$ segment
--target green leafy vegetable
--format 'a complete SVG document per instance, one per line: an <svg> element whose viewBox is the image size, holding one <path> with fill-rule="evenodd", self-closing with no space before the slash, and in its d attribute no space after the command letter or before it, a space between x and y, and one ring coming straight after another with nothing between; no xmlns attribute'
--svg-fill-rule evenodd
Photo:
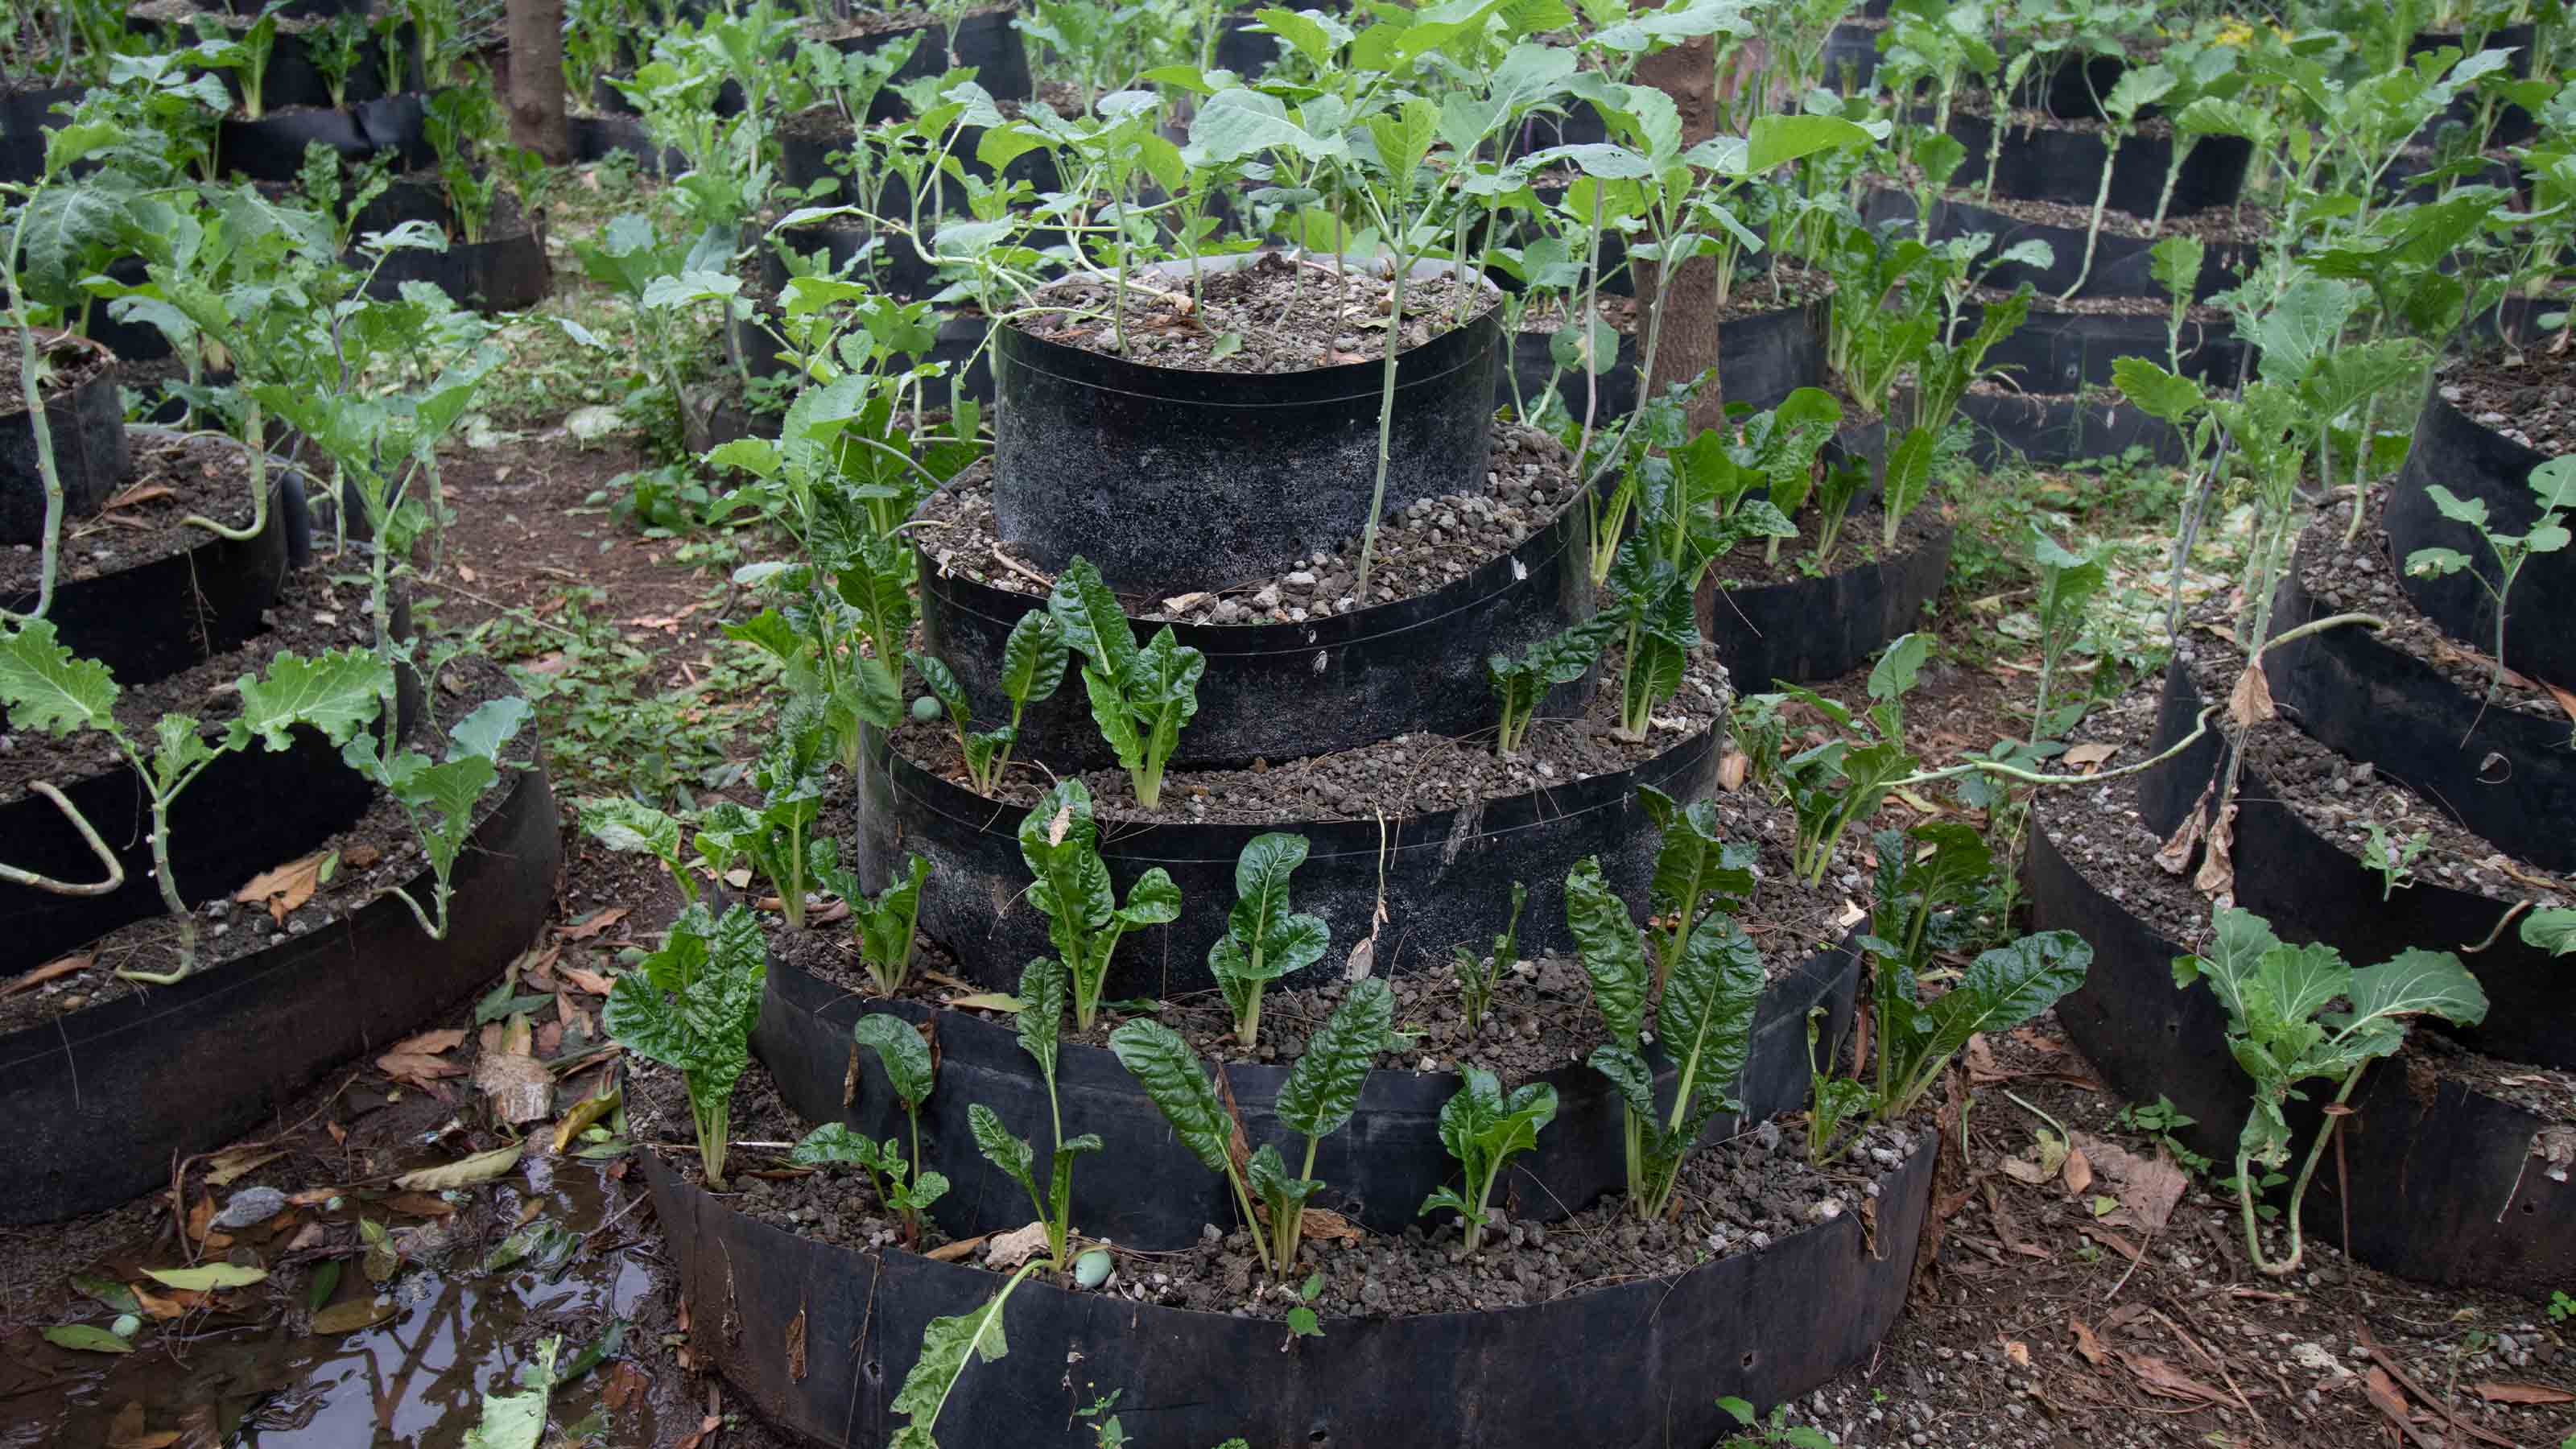
<svg viewBox="0 0 2576 1449"><path fill-rule="evenodd" d="M1256 1046L1265 984L1315 964L1329 948L1329 928L1319 916L1290 913L1289 878L1306 857L1310 846L1304 836L1273 832L1254 837L1242 850L1236 866L1237 901L1229 913L1227 934L1212 944L1208 956L1210 969L1234 1013L1237 1038L1248 1049Z"/></svg>
<svg viewBox="0 0 2576 1449"><path fill-rule="evenodd" d="M1439 1137L1463 1172L1464 1192L1443 1185L1423 1202L1422 1216L1442 1209L1457 1211L1464 1227L1464 1248L1472 1254L1478 1247L1482 1228L1490 1221L1489 1208L1493 1188L1512 1157L1535 1147L1539 1133L1555 1116L1559 1101L1552 1085L1528 1082L1506 1095L1493 1073L1471 1066L1464 1069L1464 1086L1440 1109Z"/></svg>
<svg viewBox="0 0 2576 1449"><path fill-rule="evenodd" d="M681 1071L690 1100L705 1176L713 1189L724 1191L732 1091L749 1062L748 1035L758 1017L766 971L766 939L756 920L741 906L730 907L720 919L712 917L705 906L692 903L675 919L662 948L619 977L603 1010L603 1024L613 1039L638 1055Z"/></svg>

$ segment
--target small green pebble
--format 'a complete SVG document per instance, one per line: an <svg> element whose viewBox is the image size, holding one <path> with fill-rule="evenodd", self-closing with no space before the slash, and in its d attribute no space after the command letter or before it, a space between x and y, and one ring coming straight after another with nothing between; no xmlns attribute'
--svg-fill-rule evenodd
<svg viewBox="0 0 2576 1449"><path fill-rule="evenodd" d="M142 1325L138 1315L127 1313L117 1317L111 1325L111 1332L120 1339L131 1339L138 1333Z"/></svg>
<svg viewBox="0 0 2576 1449"><path fill-rule="evenodd" d="M909 709L915 721L926 722L934 721L940 716L941 704L935 696L925 695L914 698Z"/></svg>
<svg viewBox="0 0 2576 1449"><path fill-rule="evenodd" d="M1086 1289L1099 1287L1109 1277L1112 1264L1111 1256L1106 1250L1094 1249L1080 1255L1075 1262L1075 1280L1078 1286Z"/></svg>

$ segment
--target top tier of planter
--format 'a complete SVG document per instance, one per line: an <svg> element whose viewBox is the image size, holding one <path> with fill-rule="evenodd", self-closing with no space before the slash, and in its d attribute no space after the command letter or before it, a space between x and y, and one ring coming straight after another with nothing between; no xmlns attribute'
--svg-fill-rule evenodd
<svg viewBox="0 0 2576 1449"><path fill-rule="evenodd" d="M1083 555L1123 594L1172 594L1280 572L1363 531L1376 475L1383 385L1382 332L1355 318L1344 323L1360 345L1332 351L1355 360L1291 371L1226 371L1156 366L1009 326L998 333L994 508L1003 539L1052 572ZM1385 499L1390 505L1474 489L1485 475L1500 330L1497 312L1488 304L1462 325L1445 325L1397 358ZM1210 276L1288 264L1271 252L1199 261ZM1186 294L1192 275L1185 261L1142 270L1147 285ZM1446 264L1424 263L1411 274L1422 281L1448 278ZM1317 264L1318 269L1310 284L1331 285L1331 273Z"/></svg>

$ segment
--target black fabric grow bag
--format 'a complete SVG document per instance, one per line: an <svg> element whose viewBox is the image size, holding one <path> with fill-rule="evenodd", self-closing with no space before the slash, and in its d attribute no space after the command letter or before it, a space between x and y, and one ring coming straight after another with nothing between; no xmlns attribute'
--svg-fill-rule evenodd
<svg viewBox="0 0 2576 1449"><path fill-rule="evenodd" d="M1277 574L1362 532L1375 476L1382 378L1379 359L1285 374L1237 374L1153 367L1045 340L1008 326L996 338L1001 396L995 415L995 510L1002 539L1051 572L1082 554L1121 592L1167 594ZM1388 503L1476 490L1484 485L1499 351L1499 308L1492 309L1398 356ZM1184 263L1154 269L1171 285L1187 277ZM1249 264L1246 255L1202 260L1206 269Z"/></svg>
<svg viewBox="0 0 2576 1449"><path fill-rule="evenodd" d="M936 1018L940 1085L924 1107L923 1153L952 1183L933 1215L955 1236L968 1236L1028 1210L1025 1191L975 1151L967 1107L984 1104L1046 1154L1052 1151L1048 1093L1008 1024L913 1003L866 1000L774 959L754 1046L789 1106L811 1122L841 1121L876 1140L908 1137L910 1124L872 1052L855 1052L850 1028L864 1013L892 1012L914 1022ZM1068 1132L1101 1134L1110 1171L1076 1172L1073 1221L1086 1233L1152 1251L1196 1243L1203 1225L1228 1221L1230 1195L1221 1179L1201 1169L1130 1075L1106 1048L1067 1043L1061 1051L1056 1088ZM1456 1170L1438 1136L1437 1112L1462 1086L1457 1074L1382 1070L1371 1072L1352 1121L1323 1143L1316 1174L1328 1187L1314 1205L1336 1210L1374 1232L1397 1233L1420 1221L1419 1205ZM1602 1075L1577 1062L1540 1074L1558 1092L1558 1114L1531 1153L1515 1159L1494 1199L1517 1221L1554 1221L1625 1187L1621 1103ZM1714 1121L1702 1141L1715 1141L1805 1103L1810 1087L1806 1019L1810 1009L1824 1008L1823 1042L1843 1040L1859 978L1857 955L1840 944L1802 961L1771 987L1758 1013L1747 1068L1731 1091L1747 1111ZM1228 1066L1227 1081L1253 1143L1291 1140L1274 1113L1285 1066ZM1674 1068L1657 1056L1660 1100L1670 1100Z"/></svg>
<svg viewBox="0 0 2576 1449"><path fill-rule="evenodd" d="M1998 341L1986 355L1989 368L2006 368L2006 386L2042 394L2072 394L2084 388L2112 386L2114 362L2120 357L2138 357L2169 367L2166 325L2163 316L2131 316L2043 310L2035 307L2017 330ZM2232 388L2252 353L2224 320L2207 324L2186 320L2181 331L2182 375ZM1983 305L1971 301L1961 306L1960 332L1972 332L1982 319Z"/></svg>
<svg viewBox="0 0 2576 1449"><path fill-rule="evenodd" d="M541 233L523 228L506 236L487 231L486 240L475 244L453 239L445 251L406 249L390 253L371 277L369 296L392 298L404 282L424 282L437 287L460 306L487 313L521 310L535 305L551 293L552 271Z"/></svg>
<svg viewBox="0 0 2576 1449"><path fill-rule="evenodd" d="M1497 714L1484 667L1488 653L1513 653L1591 614L1594 594L1586 568L1591 536L1589 511L1577 497L1546 527L1464 576L1426 595L1299 623L1171 626L1179 642L1207 655L1198 712L1183 732L1172 762L1175 768L1231 767L1329 754L1416 730L1465 737L1492 728ZM939 572L926 543L921 550L922 630L927 649L955 671L987 728L1008 722L1008 703L998 681L1005 640L1017 620L1046 601ZM1099 768L1117 763L1091 717L1078 673L1023 714L1017 756L1059 769ZM1589 693L1588 680L1558 687L1540 707L1543 718L1576 712ZM1163 625L1131 620L1140 645Z"/></svg>
<svg viewBox="0 0 2576 1449"><path fill-rule="evenodd" d="M2100 397L1975 391L1962 396L1957 415L1971 426L1971 458L1990 467L2012 458L2041 463L2062 463L2117 457L2136 447L2154 461L2175 465L2186 458L2186 437L2171 424L2151 415L2116 394Z"/></svg>
<svg viewBox="0 0 2576 1449"><path fill-rule="evenodd" d="M1935 198L1929 234L1938 240L1986 232L1994 239L1979 259L1981 282L2009 290L2027 282L2043 297L2061 297L2083 276L2077 297L2165 298L2168 294L2152 273L2152 239L2120 234L2107 225L2097 236L2091 271L2083 272L2086 228L2031 222L1961 199ZM2203 300L2237 285L2258 259L2254 247L2209 242L2194 289L2195 300ZM1897 191L1874 191L1865 203L1867 216L1874 224L1890 218L1914 218L1913 199ZM1993 264L2008 248L2030 240L2048 243L2053 263L2042 269L2021 261ZM2162 356L2160 332L2152 356Z"/></svg>
<svg viewBox="0 0 2576 1449"><path fill-rule="evenodd" d="M2498 577L2494 556L2473 529L2441 517L2426 489L2437 482L2462 499L2484 501L2492 531L2509 534L2526 533L2541 511L2527 479L2546 456L2470 419L2436 390L2429 388L2408 455L2384 506L2383 521L2407 596L2451 637L2490 655L2494 648L2494 617L2487 590L2465 570L2445 577L2423 578L2402 566L2417 549L2444 546L2465 555L2478 574L2491 582ZM2508 598L2504 662L2523 674L2576 688L2576 631L2556 625L2576 606L2576 549L2530 556Z"/></svg>
<svg viewBox="0 0 2576 1449"><path fill-rule="evenodd" d="M2095 201L2107 152L2106 138L2098 132L2009 125L1995 163L1995 193L2009 198L2058 202L2090 209ZM2167 213L2177 217L2236 202L2252 156L2251 143L2238 137L2214 136L2199 142L2183 165ZM2140 218L2153 217L2171 159L2173 138L2132 133L2124 139L2113 165L2107 206ZM1993 122L1987 116L1953 112L1947 131L1967 148L1967 155L1951 180L1955 187L1975 187L1984 181Z"/></svg>
<svg viewBox="0 0 2576 1449"><path fill-rule="evenodd" d="M213 1149L258 1125L340 1062L391 1042L477 991L540 931L551 904L561 851L553 800L542 762L514 773L504 801L476 830L454 871L451 930L446 941L430 940L401 901L383 896L327 927L281 940L258 953L202 969L176 985L131 995L0 1037L0 1098L15 1125L15 1169L0 1179L0 1223L40 1222L96 1211L168 1185L173 1159ZM253 816L299 791L281 783L277 796L244 809ZM406 889L424 900L431 881L425 869Z"/></svg>
<svg viewBox="0 0 2576 1449"><path fill-rule="evenodd" d="M1741 693L1770 691L1776 681L1802 683L1838 678L1864 666L1893 639L1918 626L1924 605L1939 593L1950 555L1954 532L1945 525L1924 545L1888 558L1863 561L1820 577L1804 577L1782 583L1726 589L1712 579L1704 583L1695 602L1699 626Z"/></svg>
<svg viewBox="0 0 2576 1449"><path fill-rule="evenodd" d="M256 121L228 116L219 124L215 156L222 172L233 177L282 183L297 180L307 146L318 142L337 152L346 164L360 162L379 148L362 127L357 111L303 108L272 110Z"/></svg>
<svg viewBox="0 0 2576 1449"><path fill-rule="evenodd" d="M959 24L954 39L954 66L974 68L973 81L997 101L1024 100L1033 95L1033 80L1022 36L1015 24L1018 12L1014 6L967 14ZM871 121L899 120L911 112L894 87L920 78L941 76L952 68L946 32L939 23L882 30L826 41L833 49L847 53L875 50L909 35L918 38L911 54L875 98L870 117Z"/></svg>
<svg viewBox="0 0 2576 1449"><path fill-rule="evenodd" d="M569 121L573 159L582 162L598 162L614 151L636 158L640 169L647 174L672 175L686 168L686 158L675 148L657 147L638 121L622 115L572 116Z"/></svg>
<svg viewBox="0 0 2576 1449"><path fill-rule="evenodd" d="M2305 1202L2304 1228L2320 1242L2347 1243L2354 1257L2396 1275L2448 1285L2489 1287L2537 1297L2576 1271L2576 1190L2531 1160L2544 1121L2524 1109L2427 1072L2421 1082L2405 1057L2373 1065L2338 1135L2342 1162L2316 1176ZM2033 829L2026 873L2034 929L2073 929L2095 947L2087 982L2056 1005L2061 1026L2116 1093L2131 1100L2166 1099L2195 1122L2176 1134L2195 1149L2230 1165L2253 1089L2225 1043L2226 1014L2205 981L2177 990L2170 963L2185 952L2102 892L2067 860L2046 828ZM2287 1105L2294 1143L2303 1151L2321 1121L2318 1092ZM2250 861L2240 832L2238 860Z"/></svg>
<svg viewBox="0 0 2576 1449"><path fill-rule="evenodd" d="M118 390L118 370L111 356L92 376L47 400L43 409L58 479L64 493L63 520L93 515L130 473L130 453ZM33 416L19 407L21 398L15 390L0 402L0 545L42 543L46 508L45 489L37 455ZM106 349L85 339L62 334L49 338L39 334L39 354L60 348L107 356ZM0 330L0 345L17 351L22 341L13 330Z"/></svg>
<svg viewBox="0 0 2576 1449"><path fill-rule="evenodd" d="M1284 1347L1279 1322L1141 1305L1109 1293L1074 1293L1031 1279L1004 1309L1012 1356L970 1369L969 1391L951 1396L936 1424L944 1444L1087 1447L1092 1427L1069 1412L1118 1388L1121 1420L1143 1441L1199 1446L1241 1434L1254 1444L1370 1445L1399 1442L1407 1449L1651 1449L1710 1442L1737 1426L1715 1403L1722 1394L1767 1404L1797 1397L1864 1359L1900 1315L1928 1201L1934 1155L1927 1140L1883 1184L1867 1229L1856 1211L1666 1281L1652 1278L1579 1292L1540 1306L1383 1319L1328 1319L1323 1335ZM693 1314L692 1342L766 1421L816 1444L882 1445L895 1425L889 1409L932 1318L971 1312L1002 1286L1002 1277L897 1251L863 1254L787 1233L736 1213L646 1152L645 1173ZM1579 1385L1568 1379L1568 1352L1585 1353Z"/></svg>
<svg viewBox="0 0 2576 1449"><path fill-rule="evenodd" d="M2576 758L2569 720L2483 706L2483 700L2412 655L2384 643L2369 628L2340 627L2282 645L2267 655L2267 671L2276 703L2291 709L2304 733L2437 802L2473 832L2534 864L2563 873L2576 872ZM2333 612L2305 591L2295 567L2281 584L2274 606L2275 629L2287 629Z"/></svg>
<svg viewBox="0 0 2576 1449"><path fill-rule="evenodd" d="M67 108L77 104L86 91L78 86L23 89L0 89L0 182L29 183L43 176L47 133L65 123L66 117L53 111L58 103Z"/></svg>
<svg viewBox="0 0 2576 1449"><path fill-rule="evenodd" d="M772 242L782 239L801 256L821 252L836 275L853 264L873 241L874 248L849 276L887 296L906 301L927 299L939 290L938 265L899 234L873 232L863 226L824 224L774 230L757 247L759 278L769 296L781 295L790 277Z"/></svg>
<svg viewBox="0 0 2576 1449"><path fill-rule="evenodd" d="M1718 730L1683 739L1636 768L1452 810L1386 820L1282 820L1259 825L1103 823L1103 855L1121 900L1146 868L1162 866L1185 898L1177 922L1128 932L1111 967L1106 996L1167 995L1212 986L1205 957L1234 901L1234 865L1246 842L1271 830L1305 834L1312 851L1293 882L1297 907L1326 919L1334 946L1305 980L1339 968L1350 949L1368 935L1382 884L1389 923L1379 932L1376 970L1391 975L1448 963L1452 945L1487 940L1508 914L1513 881L1529 889L1521 936L1524 953L1571 947L1563 906L1563 878L1585 856L1599 856L1610 885L1630 900L1641 899L1652 872L1656 840L1634 790L1643 783L1684 801L1704 796L1714 785ZM870 889L881 889L906 852L919 852L935 867L924 891L919 927L950 950L980 984L1008 989L1029 957L1049 952L1045 919L1025 897L1029 877L1015 834L1025 808L990 801L917 767L870 728L863 732L858 870Z"/></svg>

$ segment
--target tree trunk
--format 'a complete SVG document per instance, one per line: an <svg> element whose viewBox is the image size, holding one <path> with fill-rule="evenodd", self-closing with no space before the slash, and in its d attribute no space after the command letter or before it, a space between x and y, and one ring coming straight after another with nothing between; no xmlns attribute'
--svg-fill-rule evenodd
<svg viewBox="0 0 2576 1449"><path fill-rule="evenodd" d="M1721 348L1715 260L1696 257L1683 263L1672 282L1659 335L1656 376L1643 382L1640 398L1657 394L1668 384L1687 381L1717 366ZM1664 90L1677 105L1685 148L1717 133L1719 93L1714 37L1703 37L1642 58L1635 73L1635 82ZM1694 433L1724 421L1722 391L1713 373L1686 410L1686 426ZM1725 85L1729 96L1762 65L1763 42L1754 38L1737 46ZM1637 296L1650 304L1657 286L1657 263L1635 263Z"/></svg>
<svg viewBox="0 0 2576 1449"><path fill-rule="evenodd" d="M506 0L507 66L506 92L512 144L535 152L550 164L564 164L572 160L563 69L562 33L565 0Z"/></svg>

